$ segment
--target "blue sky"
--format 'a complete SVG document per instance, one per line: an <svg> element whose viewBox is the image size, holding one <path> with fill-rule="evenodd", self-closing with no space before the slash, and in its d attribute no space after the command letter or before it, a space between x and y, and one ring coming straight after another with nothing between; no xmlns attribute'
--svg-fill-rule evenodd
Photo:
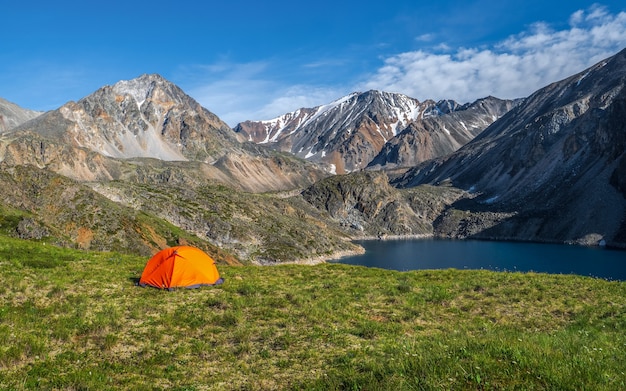
<svg viewBox="0 0 626 391"><path fill-rule="evenodd" d="M0 27L0 96L23 107L38 110L54 109L71 100L78 100L103 86L149 73L158 73L174 83L232 126L243 120L268 119L301 107L311 107L329 102L349 93L374 89L403 93L418 99L455 99L462 104L489 95L505 98L523 97L548 84L578 72L626 47L626 6L623 1L602 1L597 3L571 0L567 2L539 1L442 0L435 2L399 0L389 2L318 0L314 2L277 1L259 2L232 0L220 2L178 1L26 1L3 4Z"/></svg>

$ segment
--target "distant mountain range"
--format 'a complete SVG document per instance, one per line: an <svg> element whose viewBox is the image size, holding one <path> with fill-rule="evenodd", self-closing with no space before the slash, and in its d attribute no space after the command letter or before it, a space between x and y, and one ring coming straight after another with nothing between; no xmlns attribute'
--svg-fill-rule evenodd
<svg viewBox="0 0 626 391"><path fill-rule="evenodd" d="M516 102L500 100L492 97L479 100L471 104L461 105L452 100L433 101L429 100L422 102L405 95L372 90L364 93L353 93L329 104L311 108L303 108L266 121L247 121L239 124L233 129L249 141L292 153L301 158L311 161L325 164L330 172L340 174L356 171L372 165L392 165L410 166L431 158L444 155L454 151L472 139L494 121L512 108Z"/></svg>
<svg viewBox="0 0 626 391"><path fill-rule="evenodd" d="M168 245L191 243L206 249L223 262L264 263L323 259L360 250L349 238L434 235L443 237L529 240L626 247L626 50L580 73L548 86L523 99L509 100L487 97L465 105L449 100L422 102L400 94L377 91L351 94L326 105L298 110L269 121L245 121L233 129L170 82L155 74L103 87L88 96L46 113L32 112L0 99L0 175L6 185L0 191L0 231L24 238L34 238L68 246L149 254Z"/></svg>
<svg viewBox="0 0 626 391"><path fill-rule="evenodd" d="M43 113L39 112L22 108L15 104L4 99L0 98L0 134L9 131L19 125L42 114Z"/></svg>

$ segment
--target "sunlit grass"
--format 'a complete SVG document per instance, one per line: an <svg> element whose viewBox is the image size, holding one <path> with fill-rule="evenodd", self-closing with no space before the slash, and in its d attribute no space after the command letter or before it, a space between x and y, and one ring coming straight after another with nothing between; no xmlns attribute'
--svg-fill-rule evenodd
<svg viewBox="0 0 626 391"><path fill-rule="evenodd" d="M68 250L29 242L1 238L0 251L0 389L48 389L71 390L88 389L261 390L282 389L339 390L518 389L529 390L576 389L613 390L626 388L626 283L574 276L453 270L401 272L333 264L310 266L287 265L274 267L218 266L226 282L216 287L171 292L134 286L147 259L111 253L94 253Z"/></svg>

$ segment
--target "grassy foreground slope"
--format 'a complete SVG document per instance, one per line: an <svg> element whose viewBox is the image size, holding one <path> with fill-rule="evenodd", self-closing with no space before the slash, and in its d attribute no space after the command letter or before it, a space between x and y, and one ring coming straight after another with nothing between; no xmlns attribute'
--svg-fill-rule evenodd
<svg viewBox="0 0 626 391"><path fill-rule="evenodd" d="M226 283L217 287L169 292L134 286L147 259L119 254L75 251L0 236L0 390L103 390L112 389L155 390L282 390L287 389L336 390L439 390L443 389L610 390L626 388L626 283L574 276L451 270L400 272L333 264L266 266L219 266Z"/></svg>

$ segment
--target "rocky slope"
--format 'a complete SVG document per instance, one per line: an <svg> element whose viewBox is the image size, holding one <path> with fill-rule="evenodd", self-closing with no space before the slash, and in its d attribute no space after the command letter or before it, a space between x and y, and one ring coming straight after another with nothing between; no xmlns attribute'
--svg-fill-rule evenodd
<svg viewBox="0 0 626 391"><path fill-rule="evenodd" d="M99 194L88 186L57 174L30 166L8 166L0 163L0 177L4 185L0 189L0 208L1 212L0 225L1 233L26 239L34 239L57 245L86 249L93 249L107 251L119 251L144 255L148 255L165 246L187 243L204 249L218 257L217 247L200 238L185 232L161 219L111 200ZM223 250L218 259L223 262L237 263L237 259Z"/></svg>
<svg viewBox="0 0 626 391"><path fill-rule="evenodd" d="M149 256L161 248L182 244L190 244L204 249L222 263L236 264L241 263L269 264L278 262L311 261L326 259L333 255L358 252L363 250L349 241L345 233L323 213L315 209L301 198L266 194L262 195L242 192L220 184L203 184L193 188L185 185L146 183L142 184L123 181L82 183L34 166L9 166L0 163L0 178L4 186L0 187L0 233L27 239L34 239L57 245L103 251L119 251Z"/></svg>
<svg viewBox="0 0 626 391"><path fill-rule="evenodd" d="M41 112L25 109L17 105L2 98L0 98L0 134L8 131L42 114Z"/></svg>
<svg viewBox="0 0 626 391"><path fill-rule="evenodd" d="M393 181L397 186L408 187L426 183L436 184L446 182L474 193L475 199L458 203L455 210L464 212L468 217L464 220L463 213L450 213L440 219L444 232L452 236L467 236L584 243L605 243L622 246L626 242L626 63L626 50L582 72L537 91L461 149L445 158L436 159L413 169Z"/></svg>
<svg viewBox="0 0 626 391"><path fill-rule="evenodd" d="M235 191L231 188L223 185L208 184L192 188L169 185L138 185L125 182L92 183L94 190L119 203L163 219L183 230L233 254L243 263L268 264L299 261L304 262L327 259L338 254L355 253L362 251L360 247L351 243L345 232L324 214L306 202L298 194L257 194Z"/></svg>
<svg viewBox="0 0 626 391"><path fill-rule="evenodd" d="M364 171L345 175L339 175L322 180L301 192L304 199L317 208L324 211L354 238L379 238L392 236L411 237L433 236L433 221L451 204L464 196L465 192L458 189L446 187L421 186L408 189L397 189L389 185L389 179L385 173L380 171Z"/></svg>
<svg viewBox="0 0 626 391"><path fill-rule="evenodd" d="M513 102L488 98L471 105L460 105L454 101L446 100L437 102L430 100L422 102L404 95L378 91L368 91L364 93L355 93L341 98L329 104L311 108L304 108L267 121L247 121L237 125L234 130L250 141L293 153L297 156L308 160L325 164L330 172L339 174L359 170L373 164L409 164L453 151L474 137L512 106ZM376 161L372 162L388 143L390 147ZM416 135L415 129L422 129L421 135ZM404 136L396 140L399 133ZM459 111L464 114L453 115ZM422 135L427 135L426 141Z"/></svg>
<svg viewBox="0 0 626 391"><path fill-rule="evenodd" d="M452 153L473 139L492 123L505 114L521 101L519 100L502 100L491 96L440 114L428 116L419 121L413 121L401 132L386 143L376 157L369 163L367 167L384 167L388 169L395 167L411 167L425 161Z"/></svg>

